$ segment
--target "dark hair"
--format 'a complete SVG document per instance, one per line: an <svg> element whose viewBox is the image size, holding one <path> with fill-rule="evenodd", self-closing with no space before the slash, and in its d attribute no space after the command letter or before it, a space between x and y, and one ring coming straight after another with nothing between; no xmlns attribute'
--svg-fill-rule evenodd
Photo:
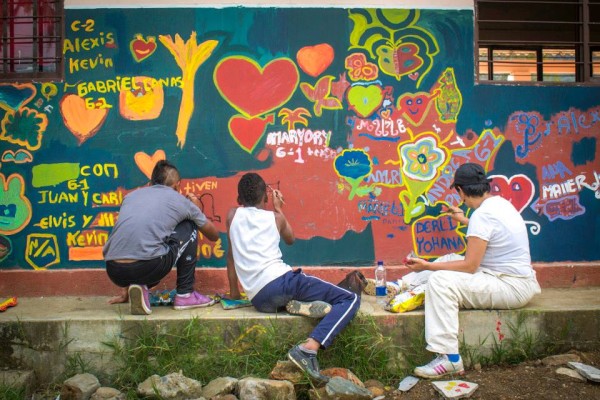
<svg viewBox="0 0 600 400"><path fill-rule="evenodd" d="M255 206L264 201L266 194L266 184L262 177L255 173L246 173L241 178L238 184L238 204L245 206Z"/></svg>
<svg viewBox="0 0 600 400"><path fill-rule="evenodd" d="M490 183L487 182L483 183L474 184L466 185L460 185L458 184L454 187L460 187L463 192L466 196L475 197L482 197L486 193L491 191Z"/></svg>
<svg viewBox="0 0 600 400"><path fill-rule="evenodd" d="M152 172L151 179L151 185L159 185L172 186L180 180L180 176L178 170L173 164L166 160L159 160L155 166Z"/></svg>

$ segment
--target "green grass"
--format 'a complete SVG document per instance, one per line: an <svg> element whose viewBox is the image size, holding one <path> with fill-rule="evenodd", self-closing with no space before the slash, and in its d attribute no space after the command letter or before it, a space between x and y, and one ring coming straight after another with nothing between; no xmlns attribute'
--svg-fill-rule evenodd
<svg viewBox="0 0 600 400"><path fill-rule="evenodd" d="M153 374L164 375L178 371L205 384L217 377L228 376L239 378L247 376L266 378L279 360L287 360L287 353L290 348L306 338L306 332L295 331L293 326L286 328L272 320L259 324L242 321L222 327L192 318L184 327L156 326L145 321L135 326L135 331L127 332L128 340L106 343L113 351L118 370L111 378L114 386L129 393L141 382ZM377 379L387 384L400 376L396 355L399 349L390 338L383 335L372 317L359 314L336 339L330 348L319 352L319 361L322 369L334 366L348 368L362 379Z"/></svg>
<svg viewBox="0 0 600 400"><path fill-rule="evenodd" d="M517 313L517 319L514 323L509 321L505 324L508 329L506 336L501 338L492 333L486 337L476 346L467 346L463 340L461 343L460 352L467 365L471 366L478 364L485 366L490 365L517 364L527 360L538 358L551 354L553 346L543 333L535 333L528 329L525 323L527 316L523 313ZM492 342L488 351L483 349L490 338Z"/></svg>
<svg viewBox="0 0 600 400"><path fill-rule="evenodd" d="M25 398L25 389L23 388L19 389L4 385L0 385L0 399L7 400L21 400Z"/></svg>
<svg viewBox="0 0 600 400"><path fill-rule="evenodd" d="M287 352L292 346L305 340L312 326L286 323L274 317L260 321L244 320L222 322L192 319L182 324L178 322L157 323L145 320L128 323L121 336L103 344L111 348L113 371L95 371L83 355L77 353L67 356L62 380L79 373L89 372L98 377L104 386L114 387L127 394L128 399L137 399L136 390L138 385L152 375L164 376L179 371L185 376L199 381L204 385L218 377L230 376L239 379L249 376L267 378L279 360L287 360ZM423 325L418 325L404 333L405 341L395 344L392 336L384 333L372 316L359 313L335 340L330 348L320 351L318 357L321 368L340 367L349 369L362 380L375 379L393 387L416 366L429 361L432 355L426 351ZM500 340L499 331L490 334L474 346L468 346L462 340L460 352L468 368L475 365L512 364L550 354L553 348L551 341L541 333L533 333L526 325L527 315L519 312L516 321L505 323L502 331L507 335ZM0 386L0 399L22 399L24 394ZM298 399L308 399L309 379L297 386ZM47 389L56 394L59 384ZM65 334L69 331L66 324Z"/></svg>

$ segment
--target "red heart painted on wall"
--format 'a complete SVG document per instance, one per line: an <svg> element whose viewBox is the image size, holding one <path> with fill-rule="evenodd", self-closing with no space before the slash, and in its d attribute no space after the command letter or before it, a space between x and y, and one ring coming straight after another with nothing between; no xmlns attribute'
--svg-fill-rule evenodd
<svg viewBox="0 0 600 400"><path fill-rule="evenodd" d="M291 98L297 87L299 80L299 73L295 64L287 58L274 59L262 68L253 60L245 57L235 56L221 60L215 69L214 80L217 88L225 100L246 117L255 117L273 110L283 105Z"/></svg>
<svg viewBox="0 0 600 400"><path fill-rule="evenodd" d="M420 126L427 114L432 100L438 95L431 95L430 93L422 92L416 93L408 93L398 98L397 105L397 109L401 111L407 120L408 119L413 125Z"/></svg>
<svg viewBox="0 0 600 400"><path fill-rule="evenodd" d="M229 121L229 130L232 137L243 149L249 153L251 153L263 135L267 124L272 124L274 121L274 114L270 114L263 118L255 117L251 118L247 118L243 116L234 116Z"/></svg>
<svg viewBox="0 0 600 400"><path fill-rule="evenodd" d="M495 195L499 195L512 203L520 214L529 204L533 198L535 192L533 183L528 176L521 174L513 175L509 180L506 176L500 175L493 175L488 178L492 178L491 185L491 194Z"/></svg>
<svg viewBox="0 0 600 400"><path fill-rule="evenodd" d="M305 73L313 77L317 77L329 67L333 61L334 57L334 51L333 47L326 43L322 43L314 46L307 46L302 48L298 51L296 56L298 64Z"/></svg>
<svg viewBox="0 0 600 400"><path fill-rule="evenodd" d="M150 36L145 39L140 35L137 35L135 39L130 42L130 49L133 56L136 61L140 62L148 57L153 54L157 47L154 37Z"/></svg>

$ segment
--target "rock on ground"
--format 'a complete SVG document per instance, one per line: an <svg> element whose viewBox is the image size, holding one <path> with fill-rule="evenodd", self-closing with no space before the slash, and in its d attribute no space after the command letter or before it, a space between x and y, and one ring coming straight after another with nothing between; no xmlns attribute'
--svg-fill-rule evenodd
<svg viewBox="0 0 600 400"><path fill-rule="evenodd" d="M184 400L200 398L202 395L202 387L200 382L186 377L180 373L174 373L161 377L157 375L153 375L137 386L137 391L138 395L153 398L158 398L168 400Z"/></svg>
<svg viewBox="0 0 600 400"><path fill-rule="evenodd" d="M82 374L78 374L64 381L61 390L60 396L61 400L89 400L96 391L101 386L98 379L93 375L89 373Z"/></svg>
<svg viewBox="0 0 600 400"><path fill-rule="evenodd" d="M288 381L270 380L250 377L242 379L238 382L239 398L241 400L254 400L258 399L267 400L295 400L296 398L294 387L292 383Z"/></svg>

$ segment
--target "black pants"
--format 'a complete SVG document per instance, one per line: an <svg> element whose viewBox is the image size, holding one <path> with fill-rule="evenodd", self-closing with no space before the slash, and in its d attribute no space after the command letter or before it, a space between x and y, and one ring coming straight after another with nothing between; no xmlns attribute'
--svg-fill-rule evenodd
<svg viewBox="0 0 600 400"><path fill-rule="evenodd" d="M165 242L169 248L168 253L160 257L148 260L142 260L130 263L121 263L113 261L106 261L106 267L107 273L112 282L121 287L126 287L132 284L146 285L150 288L156 286L171 270L173 266L177 266L177 294L183 294L190 293L194 290L195 270L197 259L197 251L198 237L196 225L192 221L186 220L177 225L170 237L165 238Z"/></svg>

